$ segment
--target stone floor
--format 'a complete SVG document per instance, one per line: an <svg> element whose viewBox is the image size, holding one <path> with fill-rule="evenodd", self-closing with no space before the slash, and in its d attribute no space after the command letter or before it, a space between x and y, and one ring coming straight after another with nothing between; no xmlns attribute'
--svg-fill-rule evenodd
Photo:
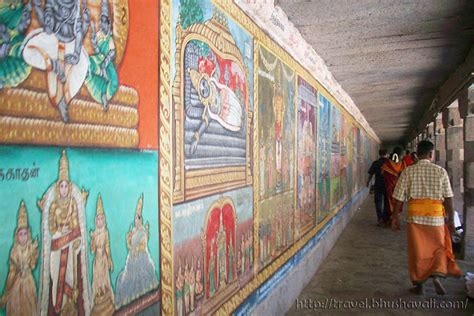
<svg viewBox="0 0 474 316"><path fill-rule="evenodd" d="M467 300L464 279L448 279L443 283L449 294L443 296L437 296L430 280L426 283L424 296L416 296L407 291L411 286L407 270L406 237L406 224L402 223L401 231L395 232L390 229L377 227L373 202L373 195L369 197L354 216L317 272L299 296L287 315L340 315L344 314L363 315L474 315L474 300ZM463 272L474 272L474 262L457 260ZM467 308L449 309L456 304L464 304ZM392 305L387 308L375 308L379 303ZM444 303L445 308L429 309L430 306L439 306ZM373 304L371 310L364 307ZM340 308L324 308L330 305Z"/></svg>

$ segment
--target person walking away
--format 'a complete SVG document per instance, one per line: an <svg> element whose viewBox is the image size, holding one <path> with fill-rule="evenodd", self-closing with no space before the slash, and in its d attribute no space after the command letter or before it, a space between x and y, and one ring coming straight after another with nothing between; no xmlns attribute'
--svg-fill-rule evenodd
<svg viewBox="0 0 474 316"><path fill-rule="evenodd" d="M446 169L432 163L434 145L429 141L422 141L418 144L417 151L419 161L405 170L400 177L395 189L393 196L395 203L394 208L399 210L403 205L404 201L408 201L407 231L408 249L408 267L410 278L414 286L411 291L417 294L423 294L423 284L428 278L432 278L436 293L443 296L447 292L439 279L449 276L460 277L462 273L455 261L452 250L451 237L455 230L454 226L453 205L453 194ZM392 218L392 227L399 228L399 216L396 212Z"/></svg>
<svg viewBox="0 0 474 316"><path fill-rule="evenodd" d="M369 175L367 182L367 187L370 187L371 180L375 175L374 190L374 200L378 222L378 226L386 226L389 222L390 217L389 217L387 205L388 203L384 181L384 178L381 172L381 168L386 162L388 160L387 155L387 150L380 149L379 152L379 159L373 162L368 171Z"/></svg>
<svg viewBox="0 0 474 316"><path fill-rule="evenodd" d="M396 185L399 177L401 173L405 168L405 164L401 159L401 155L402 151L400 147L395 147L391 156L385 163L381 168L384 179L384 181L388 202L388 216L392 217L394 213L399 213L402 209L394 207L393 194Z"/></svg>
<svg viewBox="0 0 474 316"><path fill-rule="evenodd" d="M405 165L405 167L407 167L415 163L414 159L413 161L413 157L408 149L407 151L406 149L405 154L403 158L403 161Z"/></svg>

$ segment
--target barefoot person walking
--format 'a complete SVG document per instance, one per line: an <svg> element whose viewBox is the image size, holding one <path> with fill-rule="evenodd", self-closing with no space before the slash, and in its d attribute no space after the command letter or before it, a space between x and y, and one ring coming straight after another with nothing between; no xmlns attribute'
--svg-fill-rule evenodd
<svg viewBox="0 0 474 316"><path fill-rule="evenodd" d="M442 295L447 294L440 279L449 276L459 277L463 274L456 263L452 252L451 235L454 231L453 214L453 194L446 169L432 163L434 145L429 141L421 141L417 148L418 162L404 170L398 181L393 194L395 209L401 209L404 201L408 201L407 231L408 235L408 267L410 278L414 286L411 291L417 294L423 294L423 283L429 278L433 278L433 283L437 294ZM392 219L392 228L396 229L399 225L399 215L396 211Z"/></svg>

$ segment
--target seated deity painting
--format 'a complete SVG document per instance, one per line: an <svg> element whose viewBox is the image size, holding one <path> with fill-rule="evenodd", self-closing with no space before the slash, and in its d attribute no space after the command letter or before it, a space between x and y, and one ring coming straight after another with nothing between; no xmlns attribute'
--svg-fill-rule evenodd
<svg viewBox="0 0 474 316"><path fill-rule="evenodd" d="M0 134L0 142L14 144L91 146L133 148L138 146L139 91L119 78L119 67L132 58L124 52L133 41L128 42L129 21L128 17L129 7L128 0L54 0L32 1L10 0L0 2L0 103L6 105L0 109L0 128L8 132Z"/></svg>

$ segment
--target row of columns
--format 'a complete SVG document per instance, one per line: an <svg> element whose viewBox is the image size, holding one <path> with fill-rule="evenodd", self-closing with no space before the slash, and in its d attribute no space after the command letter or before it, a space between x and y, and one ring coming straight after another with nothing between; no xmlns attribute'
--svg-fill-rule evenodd
<svg viewBox="0 0 474 316"><path fill-rule="evenodd" d="M464 206L463 212L465 227L464 226L465 233L464 240L463 255L468 258L472 258L474 255L474 85L471 85L469 88L464 90L459 99L459 106L460 114L463 120L463 139L464 181L463 180Z"/></svg>
<svg viewBox="0 0 474 316"><path fill-rule="evenodd" d="M409 150L416 150L416 146L421 140L428 139L432 141L435 145L435 163L443 167L447 170L454 193L454 206L456 211L462 215L463 219L463 244L461 256L465 258L474 259L474 83L463 89L457 100L438 114L434 121L429 124L423 131L408 144Z"/></svg>

